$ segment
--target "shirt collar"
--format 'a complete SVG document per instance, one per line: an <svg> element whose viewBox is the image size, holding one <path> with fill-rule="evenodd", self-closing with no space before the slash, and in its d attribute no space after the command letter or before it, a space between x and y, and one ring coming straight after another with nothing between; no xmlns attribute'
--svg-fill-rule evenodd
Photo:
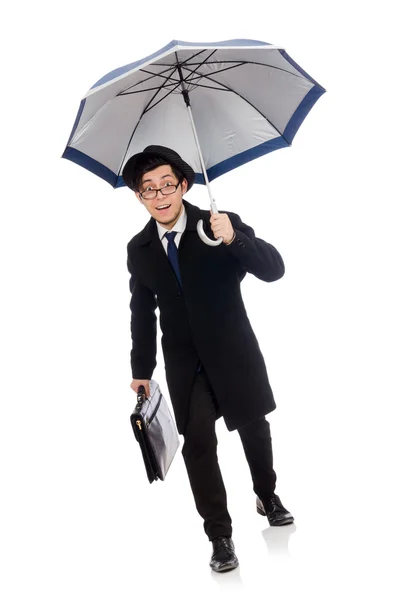
<svg viewBox="0 0 397 600"><path fill-rule="evenodd" d="M175 231L179 233L183 233L186 227L187 219L186 211L184 206L182 203L182 210L181 214L178 219L178 220L171 230L164 228L160 223L156 221L158 233L160 240L162 240L165 234L171 231Z"/></svg>

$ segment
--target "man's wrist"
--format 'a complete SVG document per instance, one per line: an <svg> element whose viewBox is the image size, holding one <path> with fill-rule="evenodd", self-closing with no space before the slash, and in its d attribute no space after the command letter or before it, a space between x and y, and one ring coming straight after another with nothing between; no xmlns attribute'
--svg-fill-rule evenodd
<svg viewBox="0 0 397 600"><path fill-rule="evenodd" d="M233 236L231 240L229 240L231 241L224 244L226 245L230 245L234 240L236 236L236 232L234 230L233 235Z"/></svg>

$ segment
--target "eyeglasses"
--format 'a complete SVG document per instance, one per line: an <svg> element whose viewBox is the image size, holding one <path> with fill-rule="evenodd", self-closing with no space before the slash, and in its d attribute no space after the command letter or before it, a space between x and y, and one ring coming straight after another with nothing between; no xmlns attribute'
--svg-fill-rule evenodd
<svg viewBox="0 0 397 600"><path fill-rule="evenodd" d="M163 187L158 189L149 189L142 192L139 192L142 199L152 200L156 198L159 191L161 191L162 195L166 196L175 193L181 182L179 181L177 185L171 185L167 184Z"/></svg>

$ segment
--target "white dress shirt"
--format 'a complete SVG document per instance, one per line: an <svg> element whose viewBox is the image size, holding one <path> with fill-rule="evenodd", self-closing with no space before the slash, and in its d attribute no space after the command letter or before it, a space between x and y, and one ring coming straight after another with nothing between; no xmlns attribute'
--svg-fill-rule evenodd
<svg viewBox="0 0 397 600"><path fill-rule="evenodd" d="M182 211L180 216L175 224L171 230L165 228L158 222L156 222L157 227L159 236L166 253L168 256L168 241L165 234L171 231L176 231L177 233L174 240L177 247L179 247L180 240L182 235L185 230L187 221L187 217L186 212L184 206L182 206Z"/></svg>

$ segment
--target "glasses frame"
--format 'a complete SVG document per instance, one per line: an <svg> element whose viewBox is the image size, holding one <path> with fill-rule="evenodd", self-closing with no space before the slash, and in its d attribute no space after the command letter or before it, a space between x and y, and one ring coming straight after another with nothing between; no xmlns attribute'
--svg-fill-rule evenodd
<svg viewBox="0 0 397 600"><path fill-rule="evenodd" d="M161 188L150 190L152 192L156 192L155 196L154 197L149 199L144 197L142 192L138 192L142 200L153 200L157 199L158 192L162 191L161 192L163 196L166 196L174 194L177 190L181 183L180 179L177 184L173 184L175 188L176 189L172 192L168 194L164 194L162 190L168 187L171 187L166 185Z"/></svg>

